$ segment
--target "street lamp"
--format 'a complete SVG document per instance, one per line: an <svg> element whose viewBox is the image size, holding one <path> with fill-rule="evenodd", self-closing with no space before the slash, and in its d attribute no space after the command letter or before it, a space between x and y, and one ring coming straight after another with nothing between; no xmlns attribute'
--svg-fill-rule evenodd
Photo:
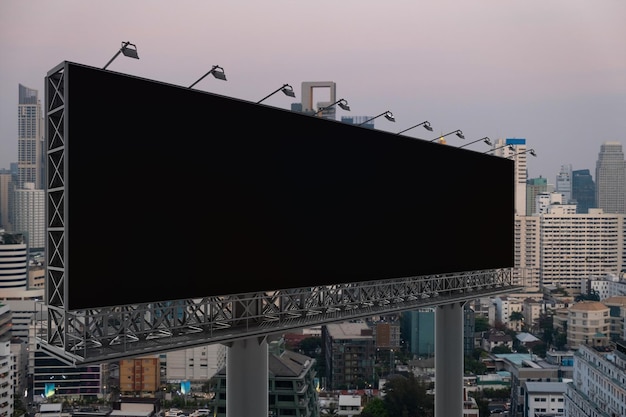
<svg viewBox="0 0 626 417"><path fill-rule="evenodd" d="M434 141L442 139L447 136L453 134L457 134L455 135L462 139L466 139L465 138L462 131L460 130L456 130L443 135L442 135L432 140L430 140L430 142L434 142Z"/></svg>
<svg viewBox="0 0 626 417"><path fill-rule="evenodd" d="M211 74L217 79L226 81L226 78L225 73L223 68L217 65L213 65L212 69L205 74L195 82L187 88L189 88L190 89L210 74Z"/></svg>
<svg viewBox="0 0 626 417"><path fill-rule="evenodd" d="M486 154L502 148L509 147L509 150L513 152L514 152L515 149L514 149L513 145L507 144L500 146L489 150L481 153L483 153Z"/></svg>
<svg viewBox="0 0 626 417"><path fill-rule="evenodd" d="M379 117L383 116L388 120L392 122L395 122L395 119L393 115L390 111L386 111L382 113L365 121L357 125L358 126L359 126L363 125Z"/></svg>
<svg viewBox="0 0 626 417"><path fill-rule="evenodd" d="M136 45L133 44L129 42L122 42L122 45L120 49L109 61L102 69L106 69L117 57L122 52L125 56L137 59L139 59L137 50Z"/></svg>
<svg viewBox="0 0 626 417"><path fill-rule="evenodd" d="M472 144L481 141L483 141L489 146L493 145L488 137L483 137L485 138L478 139L470 142L463 145L459 146L459 148L462 148Z"/></svg>
<svg viewBox="0 0 626 417"><path fill-rule="evenodd" d="M343 98L329 105L324 107L320 107L316 113L313 115L316 116L323 111L328 109L336 105L337 105L343 109L343 110L350 111L350 108L347 101Z"/></svg>
<svg viewBox="0 0 626 417"><path fill-rule="evenodd" d="M281 91L286 95L290 97L295 97L295 94L292 87L288 84L285 84L279 88L266 96L262 99L257 102L257 104L258 104L280 91Z"/></svg>
<svg viewBox="0 0 626 417"><path fill-rule="evenodd" d="M397 135L399 135L403 133L416 127L423 126L425 129L429 131L433 131L433 129L428 121L425 121L420 123L403 130L397 133Z"/></svg>
<svg viewBox="0 0 626 417"><path fill-rule="evenodd" d="M532 148L527 150L521 151L519 152L508 156L507 158L511 158L522 154L529 153L533 156L535 157L537 156L535 151Z"/></svg>

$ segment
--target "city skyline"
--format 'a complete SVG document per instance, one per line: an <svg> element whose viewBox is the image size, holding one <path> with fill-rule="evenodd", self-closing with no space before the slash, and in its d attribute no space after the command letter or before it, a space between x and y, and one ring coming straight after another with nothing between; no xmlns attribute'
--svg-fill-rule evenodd
<svg viewBox="0 0 626 417"><path fill-rule="evenodd" d="M374 128L396 133L424 120L430 120L434 132L411 130L405 135L429 139L460 128L467 139L448 138L448 146L458 146L483 137L498 138L524 138L539 156L528 159L529 178L544 176L553 184L562 164L571 164L574 170L589 169L595 178L595 165L602 143L609 141L626 142L626 55L624 51L626 3L610 1L592 5L583 1L505 3L482 0L466 4L448 1L420 3L397 1L390 5L367 2L315 3L315 7L282 0L267 4L246 1L235 4L182 3L173 9L165 2L149 2L88 4L73 1L31 2L8 1L0 3L0 56L4 57L0 74L0 168L9 168L10 162L17 162L17 127L15 119L19 83L38 91L42 101L45 95L43 82L46 72L64 60L102 68L127 40L137 46L139 61L120 56L106 69L188 87L214 65L223 67L228 82L207 77L193 88L254 102L287 82L294 88L296 99L274 94L262 104L288 109L301 98L301 82L327 80L337 83L337 95L348 100L352 111L337 110L337 120L344 116L374 116L389 109L395 117L395 124L379 117ZM488 149L481 141L466 148L481 151ZM315 101L324 101L323 93Z"/></svg>

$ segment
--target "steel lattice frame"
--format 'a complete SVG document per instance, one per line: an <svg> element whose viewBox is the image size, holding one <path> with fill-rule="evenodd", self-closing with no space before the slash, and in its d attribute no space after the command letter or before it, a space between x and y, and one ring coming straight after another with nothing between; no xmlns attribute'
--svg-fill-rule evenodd
<svg viewBox="0 0 626 417"><path fill-rule="evenodd" d="M514 284L512 269L499 269L356 283L290 289L215 297L210 297L71 311L67 309L66 253L67 247L65 236L65 152L66 136L64 63L48 72L46 87L47 191L46 211L47 227L47 267L45 300L37 304L46 320L40 320L36 335L40 348L71 364L97 363L215 343L226 343L240 339L271 334L298 328L383 314L471 300L492 295L508 293L520 289Z"/></svg>

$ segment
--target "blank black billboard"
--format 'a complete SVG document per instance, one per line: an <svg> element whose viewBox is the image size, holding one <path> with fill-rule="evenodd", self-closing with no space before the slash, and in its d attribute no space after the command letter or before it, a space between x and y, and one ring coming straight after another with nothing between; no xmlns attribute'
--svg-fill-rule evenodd
<svg viewBox="0 0 626 417"><path fill-rule="evenodd" d="M66 67L65 198L68 306L70 310L374 280L512 267L514 242L514 164L511 160L263 105L68 62Z"/></svg>

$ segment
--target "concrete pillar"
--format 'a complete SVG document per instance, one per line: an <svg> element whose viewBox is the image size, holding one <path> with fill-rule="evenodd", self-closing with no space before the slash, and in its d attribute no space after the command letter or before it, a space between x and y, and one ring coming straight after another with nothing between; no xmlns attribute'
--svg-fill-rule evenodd
<svg viewBox="0 0 626 417"><path fill-rule="evenodd" d="M463 417L463 391L464 361L463 343L464 323L463 311L465 302L441 305L436 308L435 319L435 417Z"/></svg>
<svg viewBox="0 0 626 417"><path fill-rule="evenodd" d="M257 337L236 341L228 344L226 359L226 417L267 417L269 408L268 397L269 388L268 377L268 345L265 337Z"/></svg>

